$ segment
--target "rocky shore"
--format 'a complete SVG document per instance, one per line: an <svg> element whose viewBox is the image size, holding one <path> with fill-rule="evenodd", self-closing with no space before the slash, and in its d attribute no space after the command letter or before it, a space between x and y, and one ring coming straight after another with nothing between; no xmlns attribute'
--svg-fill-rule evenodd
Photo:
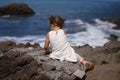
<svg viewBox="0 0 120 80"><path fill-rule="evenodd" d="M116 26L112 28L115 30L120 30L120 18L113 18L109 19L111 18L105 18L107 19L103 19L101 20L105 21L116 24ZM118 39L120 36L114 35L116 34L111 34L109 38L107 38L111 41L115 41L118 40Z"/></svg>
<svg viewBox="0 0 120 80"><path fill-rule="evenodd" d="M120 30L120 18L113 18L111 19L103 19L103 20L116 24L117 26L112 29Z"/></svg>
<svg viewBox="0 0 120 80"><path fill-rule="evenodd" d="M104 46L100 47L92 48L92 47L88 45L82 46L75 46L73 47L78 54L79 54L86 59L94 63L95 65L94 69L92 70L85 70L85 67L78 63L66 62L68 61L61 62L58 60L53 60L49 58L49 54L45 56L45 52L42 47L38 44L37 43L33 44L28 43L24 44L20 43L21 44L17 44L11 41L6 41L4 42L0 42L0 80L120 80L120 42L116 41L112 41L105 44ZM82 70L86 72L85 76L81 79L74 75L74 72L78 69L82 71Z"/></svg>

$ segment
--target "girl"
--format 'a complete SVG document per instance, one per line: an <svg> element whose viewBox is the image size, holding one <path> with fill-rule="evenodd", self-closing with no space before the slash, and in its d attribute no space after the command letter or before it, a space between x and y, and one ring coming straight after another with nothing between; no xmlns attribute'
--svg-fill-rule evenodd
<svg viewBox="0 0 120 80"><path fill-rule="evenodd" d="M74 50L70 45L67 40L66 33L67 32L62 29L65 19L58 16L51 16L50 18L49 16L50 28L51 26L51 31L47 33L45 43L44 48L47 54L49 52L48 47L49 47L49 43L52 50L52 52L49 57L53 59L59 59L60 61L64 61L64 60L72 62L74 62L81 61L79 62L86 66L87 69L92 69L93 67L93 63L89 62L84 59L79 55L77 53L76 54Z"/></svg>

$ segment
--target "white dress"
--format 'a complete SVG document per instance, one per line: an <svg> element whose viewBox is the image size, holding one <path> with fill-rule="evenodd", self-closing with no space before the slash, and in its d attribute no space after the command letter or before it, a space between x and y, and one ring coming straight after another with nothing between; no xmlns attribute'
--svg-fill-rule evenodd
<svg viewBox="0 0 120 80"><path fill-rule="evenodd" d="M64 32L64 30L60 29L56 31L50 31L49 34L50 46L52 50L52 52L49 57L53 59L59 59L60 61L64 61L64 60L72 62L77 62L78 60L82 60L83 58L76 53L75 52L74 50L70 45L67 40L66 36Z"/></svg>

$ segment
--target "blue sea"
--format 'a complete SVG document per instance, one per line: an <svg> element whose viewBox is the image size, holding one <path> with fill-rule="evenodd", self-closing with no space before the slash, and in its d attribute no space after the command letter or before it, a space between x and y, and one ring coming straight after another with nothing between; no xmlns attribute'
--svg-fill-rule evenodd
<svg viewBox="0 0 120 80"><path fill-rule="evenodd" d="M118 41L120 41L120 30L113 30L112 28L118 25L108 22L109 21L104 21L102 20L107 18L110 19L115 18L120 19L120 0L1 0L0 2L0 6L3 6L13 2L24 3L28 4L30 8L34 9L35 15L28 17L17 17L8 15L0 17L0 41L4 41L9 40L13 41L17 43L25 43L29 42L33 43L37 42L38 43L42 46L44 45L45 36L48 31L50 30L50 26L48 21L48 17L49 17L52 15L57 15L66 18L65 25L64 23L64 28L67 32L68 41L69 41L71 45L77 46L81 45L80 46L87 44L88 44L94 47L98 46L102 46L107 42L109 41L108 37L112 34L114 34L118 36Z"/></svg>

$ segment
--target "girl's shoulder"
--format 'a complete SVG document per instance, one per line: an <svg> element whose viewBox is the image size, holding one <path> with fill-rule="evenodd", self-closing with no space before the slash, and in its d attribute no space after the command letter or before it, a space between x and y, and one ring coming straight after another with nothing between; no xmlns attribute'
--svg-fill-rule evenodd
<svg viewBox="0 0 120 80"><path fill-rule="evenodd" d="M60 30L66 34L66 30L62 29L60 29Z"/></svg>
<svg viewBox="0 0 120 80"><path fill-rule="evenodd" d="M54 30L53 32L52 30L48 32L48 35L53 35L54 34Z"/></svg>

